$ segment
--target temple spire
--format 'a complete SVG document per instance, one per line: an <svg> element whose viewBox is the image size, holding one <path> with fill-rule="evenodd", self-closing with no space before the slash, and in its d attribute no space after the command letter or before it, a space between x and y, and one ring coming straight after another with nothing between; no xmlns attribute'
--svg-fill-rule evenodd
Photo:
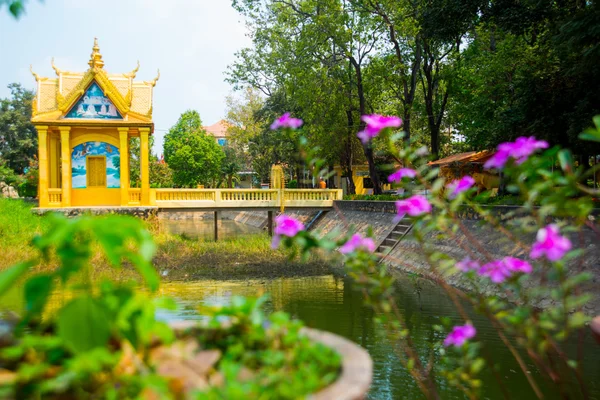
<svg viewBox="0 0 600 400"><path fill-rule="evenodd" d="M104 61L102 60L102 56L100 53L100 51L97 38L95 38L94 41L93 51L91 55L90 62L89 60L88 65L92 68L102 68L104 65Z"/></svg>

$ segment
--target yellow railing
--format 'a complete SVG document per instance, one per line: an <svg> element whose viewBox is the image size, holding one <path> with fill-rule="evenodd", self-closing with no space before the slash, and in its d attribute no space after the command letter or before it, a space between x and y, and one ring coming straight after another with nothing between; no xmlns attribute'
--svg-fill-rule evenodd
<svg viewBox="0 0 600 400"><path fill-rule="evenodd" d="M62 189L58 188L49 188L48 191L48 200L49 206L61 206L62 204Z"/></svg>
<svg viewBox="0 0 600 400"><path fill-rule="evenodd" d="M331 207L334 200L342 199L342 191L329 189L270 189L266 190L262 189L152 189L150 194L151 204L164 208L235 208L246 207L250 208L301 207Z"/></svg>
<svg viewBox="0 0 600 400"><path fill-rule="evenodd" d="M134 205L137 204L141 203L141 196L142 198L141 189L139 188L130 188L128 191L129 199L129 203Z"/></svg>
<svg viewBox="0 0 600 400"><path fill-rule="evenodd" d="M264 190L256 189L258 190L248 189L232 189L228 190L219 190L221 202L234 201L277 201L278 190Z"/></svg>
<svg viewBox="0 0 600 400"><path fill-rule="evenodd" d="M284 197L286 201L290 200L297 201L326 201L341 200L341 198L338 198L338 190L334 189L320 189L316 190L296 189L286 189L284 192Z"/></svg>
<svg viewBox="0 0 600 400"><path fill-rule="evenodd" d="M156 189L156 201L211 201L215 202L215 190L207 189Z"/></svg>

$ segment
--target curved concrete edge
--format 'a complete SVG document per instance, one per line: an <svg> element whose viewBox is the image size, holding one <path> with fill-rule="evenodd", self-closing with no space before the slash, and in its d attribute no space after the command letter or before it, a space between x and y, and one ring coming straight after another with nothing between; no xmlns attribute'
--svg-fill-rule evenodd
<svg viewBox="0 0 600 400"><path fill-rule="evenodd" d="M329 332L304 327L300 332L305 335L311 340L322 344L336 351L342 358L341 374L335 382L322 390L308 397L308 399L315 400L361 400L365 398L372 382L373 370L373 362L368 352L350 340ZM202 326L202 321L173 321L168 324L176 331L183 333L190 330L207 328Z"/></svg>
<svg viewBox="0 0 600 400"><path fill-rule="evenodd" d="M328 400L332 399L341 400L359 400L365 398L372 382L373 364L368 352L353 342L337 335L328 332L307 328L303 328L302 332L313 341L321 343L328 347L333 349L341 355L342 359L342 367L341 374L334 383L317 393L308 398L312 400Z"/></svg>

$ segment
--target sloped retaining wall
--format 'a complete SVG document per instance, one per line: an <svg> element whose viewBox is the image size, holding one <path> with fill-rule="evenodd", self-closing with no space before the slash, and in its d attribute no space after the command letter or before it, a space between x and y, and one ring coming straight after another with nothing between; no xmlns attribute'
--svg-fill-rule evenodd
<svg viewBox="0 0 600 400"><path fill-rule="evenodd" d="M345 233L351 225L359 232L364 233L371 227L377 243L381 242L394 227L393 219L396 213L394 202L356 201L337 201L333 210L327 213L312 230L327 233L335 229ZM585 250L585 257L571 261L568 268L570 276L582 271L590 271L594 277L588 289L597 296L584 311L591 315L600 315L600 237L590 229L584 229L581 244L579 234L571 235L570 239L574 246ZM486 225L482 225L478 214L467 208L463 208L458 212L464 229L479 241L492 258L501 258L508 255L527 259L527 254L512 243L500 232ZM430 270L423 249L410 233L393 250L384 261L395 268L427 276ZM425 236L426 250L436 250L448 254L458 260L465 258L468 254L462 247L467 246L475 254L484 258L476 249L469 245L468 236L459 230L455 237L448 239L440 239L435 231ZM523 208L508 206L490 207L490 211L511 231L513 214L518 214ZM472 289L469 282L459 274L447 278L452 285L467 290ZM489 293L495 293L498 286L486 283L485 290ZM553 303L549 296L541 301L539 306L544 307ZM533 233L527 237L520 238L526 243L532 243L535 239ZM600 216L600 210L596 210L588 217L597 221ZM528 280L532 286L536 282L535 273L533 279Z"/></svg>

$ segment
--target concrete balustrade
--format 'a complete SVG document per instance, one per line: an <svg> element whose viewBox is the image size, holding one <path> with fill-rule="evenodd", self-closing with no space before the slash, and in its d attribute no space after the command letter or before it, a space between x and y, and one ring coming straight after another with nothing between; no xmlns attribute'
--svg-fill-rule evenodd
<svg viewBox="0 0 600 400"><path fill-rule="evenodd" d="M48 190L47 188L48 194L48 205L51 206L58 206L60 207L62 203L62 189L58 188L49 188Z"/></svg>
<svg viewBox="0 0 600 400"><path fill-rule="evenodd" d="M333 207L333 201L342 199L342 189L271 189L267 190L257 189L150 189L150 205L162 208L204 208L208 209L227 208L281 208L283 200L283 207L305 208L318 207Z"/></svg>
<svg viewBox="0 0 600 400"><path fill-rule="evenodd" d="M129 205L138 205L141 203L142 193L141 188L129 188L128 191L129 201Z"/></svg>

